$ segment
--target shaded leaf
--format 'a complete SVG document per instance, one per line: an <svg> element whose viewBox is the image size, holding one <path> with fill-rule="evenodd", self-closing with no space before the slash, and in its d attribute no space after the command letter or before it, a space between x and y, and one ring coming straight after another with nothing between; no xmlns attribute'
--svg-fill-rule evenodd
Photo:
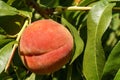
<svg viewBox="0 0 120 80"><path fill-rule="evenodd" d="M120 61L120 41L115 46L111 52L106 62L106 64L105 63L104 72L103 72L103 80L105 78L106 79L106 78L108 79L109 78L110 79L110 77L109 76L111 76L111 77L115 76L116 73L116 74L120 67L120 62L119 61ZM108 78L107 78L108 77Z"/></svg>
<svg viewBox="0 0 120 80"><path fill-rule="evenodd" d="M74 62L75 59L82 53L84 46L83 40L81 39L78 33L78 32L74 26L69 23L66 19L62 17L62 23L67 26L67 29L68 27L71 32L73 36L75 45L74 47L75 49L75 54L74 52L73 57L70 63L71 65L73 61Z"/></svg>
<svg viewBox="0 0 120 80"><path fill-rule="evenodd" d="M11 55L12 47L15 42L16 41L13 41L9 43L2 48L0 50L0 74L4 69L10 56Z"/></svg>
<svg viewBox="0 0 120 80"><path fill-rule="evenodd" d="M22 27L24 23L25 19L25 17L17 15L13 15L15 16L4 16L0 17L0 26L7 34L14 35L18 33Z"/></svg>
<svg viewBox="0 0 120 80"><path fill-rule="evenodd" d="M6 34L6 33L3 28L0 27L0 34Z"/></svg>
<svg viewBox="0 0 120 80"><path fill-rule="evenodd" d="M84 6L89 4L97 0L81 0L80 6L81 4L81 6L85 5Z"/></svg>
<svg viewBox="0 0 120 80"><path fill-rule="evenodd" d="M48 7L55 7L59 5L59 0L40 0L40 4L44 5Z"/></svg>
<svg viewBox="0 0 120 80"><path fill-rule="evenodd" d="M26 80L50 80L51 78L50 79L48 75L41 75L33 73L30 75L30 76L25 79Z"/></svg>
<svg viewBox="0 0 120 80"><path fill-rule="evenodd" d="M104 33L108 27L110 23L112 16L112 7L116 4L111 4L104 1L105 2L99 1L101 2L96 3L91 10L88 15L87 22L87 42L84 55L83 64L83 72L87 80L100 80L102 75L103 70L105 61L105 56L104 51L102 47L102 44L101 39Z"/></svg>
<svg viewBox="0 0 120 80"><path fill-rule="evenodd" d="M3 80L13 80L13 78L8 74L4 72L0 74L0 79Z"/></svg>

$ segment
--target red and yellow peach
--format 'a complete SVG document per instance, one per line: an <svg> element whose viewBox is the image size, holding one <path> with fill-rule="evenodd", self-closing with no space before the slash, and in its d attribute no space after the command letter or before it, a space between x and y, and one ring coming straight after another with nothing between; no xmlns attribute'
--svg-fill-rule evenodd
<svg viewBox="0 0 120 80"><path fill-rule="evenodd" d="M19 45L19 53L22 60L24 64L30 71L40 74L45 74L54 72L58 70L70 60L71 55L71 51L73 47L73 38L69 31L62 25L50 19L46 19L44 20L40 20L36 21L31 24L26 28L21 36L20 42Z"/></svg>

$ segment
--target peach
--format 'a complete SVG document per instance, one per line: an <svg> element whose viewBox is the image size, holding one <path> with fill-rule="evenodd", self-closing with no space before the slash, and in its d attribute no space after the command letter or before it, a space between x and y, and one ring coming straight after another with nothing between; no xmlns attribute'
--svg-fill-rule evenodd
<svg viewBox="0 0 120 80"><path fill-rule="evenodd" d="M21 36L21 37L19 45L19 53L24 65L31 71L35 73L41 74L45 74L52 73L58 70L64 65L69 62L71 55L71 51L73 47L73 38L69 31L62 25L50 19L46 19L44 20L40 20L36 21L31 24L26 28Z"/></svg>

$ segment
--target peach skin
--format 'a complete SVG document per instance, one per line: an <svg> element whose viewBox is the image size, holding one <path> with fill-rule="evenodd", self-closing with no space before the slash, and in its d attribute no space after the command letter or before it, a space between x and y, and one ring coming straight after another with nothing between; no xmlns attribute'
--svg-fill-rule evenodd
<svg viewBox="0 0 120 80"><path fill-rule="evenodd" d="M45 74L52 73L58 70L64 65L69 62L69 61L71 57L71 52L73 48L73 38L69 31L63 25L56 22L50 19L45 19L43 20L39 20L32 23L26 28L21 36L20 42L19 45L19 54L21 58L23 63L26 67L27 68L31 71L38 74Z"/></svg>

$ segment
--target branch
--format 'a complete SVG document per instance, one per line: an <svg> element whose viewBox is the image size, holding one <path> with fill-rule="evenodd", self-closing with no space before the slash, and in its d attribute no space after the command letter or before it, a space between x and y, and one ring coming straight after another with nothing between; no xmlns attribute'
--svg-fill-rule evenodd
<svg viewBox="0 0 120 80"><path fill-rule="evenodd" d="M27 5L30 6L36 10L41 16L45 18L49 18L49 15L51 15L53 11L52 9L47 8L39 6L39 4L38 4L33 0L28 0L30 1L26 0L25 0Z"/></svg>
<svg viewBox="0 0 120 80"><path fill-rule="evenodd" d="M26 0L25 0L28 6L30 6L36 10L42 17L46 18L50 18L50 15L62 12L67 10L70 11L82 11L80 10L85 11L87 11L91 9L93 7L84 7L74 6L66 7L62 7L50 8L38 6L40 5L33 0L28 0L30 1ZM118 11L120 11L120 7L114 7L113 10ZM79 1L81 0L77 0L75 1Z"/></svg>
<svg viewBox="0 0 120 80"><path fill-rule="evenodd" d="M14 44L11 54L11 55L7 63L5 69L5 73L7 71L9 67L11 62L16 49L18 46L18 44ZM26 20L22 28L18 34L16 40L18 42L19 42L21 35L24 30L28 24L28 20Z"/></svg>

